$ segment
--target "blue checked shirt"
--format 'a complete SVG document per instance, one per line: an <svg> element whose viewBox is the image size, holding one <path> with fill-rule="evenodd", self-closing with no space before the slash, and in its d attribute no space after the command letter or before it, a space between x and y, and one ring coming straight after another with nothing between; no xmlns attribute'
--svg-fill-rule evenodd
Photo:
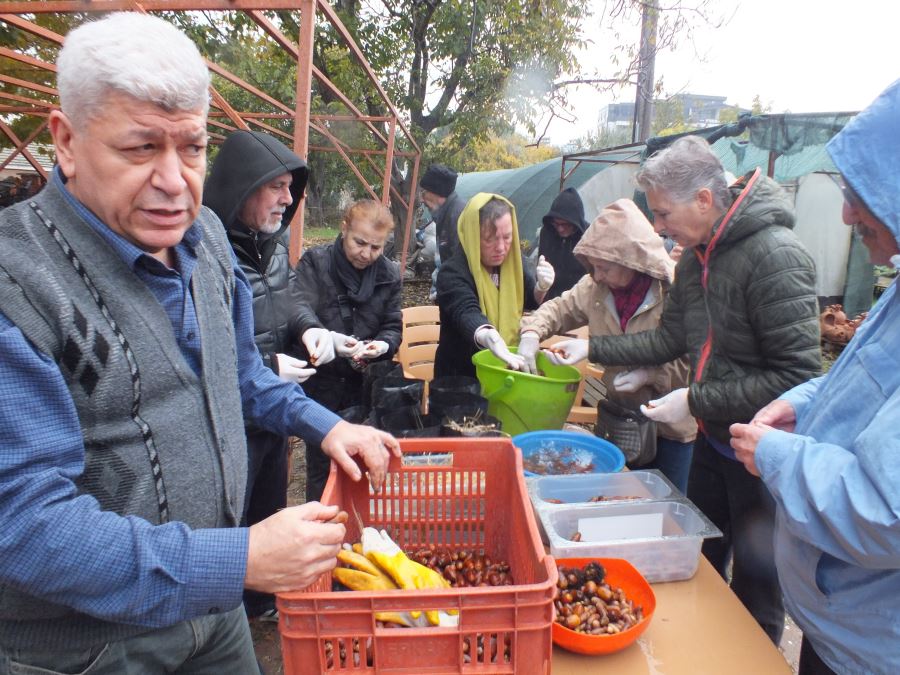
<svg viewBox="0 0 900 675"><path fill-rule="evenodd" d="M34 348L15 325L0 312L0 524L0 583L103 619L156 628L239 605L247 566L248 532L246 528L192 530L179 521L156 526L140 518L101 511L94 497L78 494L74 482L84 469L84 446L77 412L56 362ZM235 261L236 284L233 313L237 345L239 382L245 417L277 433L319 442L340 418L306 397L299 386L284 382L263 365L253 339L252 295L247 281ZM53 178L79 213L148 286L165 309L185 359L198 374L201 369L199 331L189 286L201 232L193 225L175 250L176 267L173 271L109 229L68 192L57 169Z"/></svg>

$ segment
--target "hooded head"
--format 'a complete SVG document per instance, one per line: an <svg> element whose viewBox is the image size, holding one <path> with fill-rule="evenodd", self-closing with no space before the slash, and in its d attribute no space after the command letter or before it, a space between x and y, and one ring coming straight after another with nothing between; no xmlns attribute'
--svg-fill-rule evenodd
<svg viewBox="0 0 900 675"><path fill-rule="evenodd" d="M240 214L245 203L258 189L287 172L293 177L290 187L291 203L284 211L282 218L282 229L286 228L298 207L307 183L308 170L305 162L278 140L259 132L240 130L230 135L222 145L214 162L204 187L203 203L214 211L228 229L246 228L246 224L240 223Z"/></svg>
<svg viewBox="0 0 900 675"><path fill-rule="evenodd" d="M871 104L846 125L825 147L850 189L844 211L845 218L859 219L861 229L871 230L874 224L865 222L871 216L893 236L894 251L882 251L886 258L896 254L900 246L900 191L897 187L900 176L900 94L900 79L891 85ZM874 263L875 252L868 236L863 232L863 239L872 254ZM880 249L890 249L891 241L873 243ZM862 202L862 209L852 203L856 198Z"/></svg>
<svg viewBox="0 0 900 675"><path fill-rule="evenodd" d="M565 189L557 195L552 203L549 211L542 219L542 232L555 232L554 221L559 220L569 223L574 227L574 233L579 235L585 231L589 224L585 219L583 203L576 189L571 187Z"/></svg>
<svg viewBox="0 0 900 675"><path fill-rule="evenodd" d="M595 259L612 262L668 283L673 280L675 264L666 251L662 238L654 231L653 226L631 199L619 199L605 207L584 233L572 252L589 273L593 275L593 267L589 259Z"/></svg>

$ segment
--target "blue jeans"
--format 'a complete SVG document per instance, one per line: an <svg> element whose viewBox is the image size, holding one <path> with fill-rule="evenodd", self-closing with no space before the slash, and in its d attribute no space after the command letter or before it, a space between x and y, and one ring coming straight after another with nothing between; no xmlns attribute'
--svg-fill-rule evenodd
<svg viewBox="0 0 900 675"><path fill-rule="evenodd" d="M259 672L248 624L242 606L225 613L205 616L90 649L54 651L45 649L25 650L10 649L0 646L0 675L47 675L81 673L85 675L145 675L151 673L178 673L182 675L251 675Z"/></svg>
<svg viewBox="0 0 900 675"><path fill-rule="evenodd" d="M637 468L642 469L658 469L669 479L682 494L686 494L693 451L693 442L681 442L657 436L657 453L655 458L652 462Z"/></svg>

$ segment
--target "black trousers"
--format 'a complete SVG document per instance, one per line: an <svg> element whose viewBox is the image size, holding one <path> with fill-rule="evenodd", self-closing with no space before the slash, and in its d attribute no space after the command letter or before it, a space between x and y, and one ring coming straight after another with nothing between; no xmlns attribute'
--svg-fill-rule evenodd
<svg viewBox="0 0 900 675"><path fill-rule="evenodd" d="M249 526L262 521L287 505L288 469L288 439L257 428L247 428L248 465L247 486L242 523ZM274 607L274 596L253 591L245 591L243 595L245 608L248 616L252 618Z"/></svg>
<svg viewBox="0 0 900 675"><path fill-rule="evenodd" d="M815 651L810 641L804 636L801 643L801 650L799 664L798 675L836 675L834 671L821 659Z"/></svg>
<svg viewBox="0 0 900 675"><path fill-rule="evenodd" d="M333 412L340 414L344 410L363 403L363 376L355 373L354 376L340 379L326 379L316 376L310 379L304 388L308 396ZM330 470L331 460L322 450L320 445L305 441L306 469L306 502L317 501L322 497Z"/></svg>
<svg viewBox="0 0 900 675"><path fill-rule="evenodd" d="M731 588L774 643L779 645L784 627L784 605L775 567L773 542L775 503L761 479L748 473L742 463L728 458L716 451L701 432L695 443L687 495L694 503L723 533L723 538L708 539L703 543L702 552L720 575L728 582L727 567L732 563Z"/></svg>

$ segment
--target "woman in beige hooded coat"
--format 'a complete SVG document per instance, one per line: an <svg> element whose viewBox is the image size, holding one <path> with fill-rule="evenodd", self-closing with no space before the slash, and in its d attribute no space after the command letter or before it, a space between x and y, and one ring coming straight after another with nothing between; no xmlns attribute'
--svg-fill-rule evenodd
<svg viewBox="0 0 900 675"><path fill-rule="evenodd" d="M607 206L584 233L573 253L589 273L561 296L546 302L533 314L522 318L518 353L534 373L534 356L542 339L587 325L591 335L616 335L639 332L657 327L662 313L664 295L673 279L675 264L667 253L662 240L636 205L629 199L620 199ZM635 368L611 367L605 370L602 380L609 400L636 411L640 406L688 383L688 364L683 358L660 366ZM657 424L657 452L655 460L640 468L658 468L684 493L686 489L694 439L697 428L693 418L674 424Z"/></svg>

